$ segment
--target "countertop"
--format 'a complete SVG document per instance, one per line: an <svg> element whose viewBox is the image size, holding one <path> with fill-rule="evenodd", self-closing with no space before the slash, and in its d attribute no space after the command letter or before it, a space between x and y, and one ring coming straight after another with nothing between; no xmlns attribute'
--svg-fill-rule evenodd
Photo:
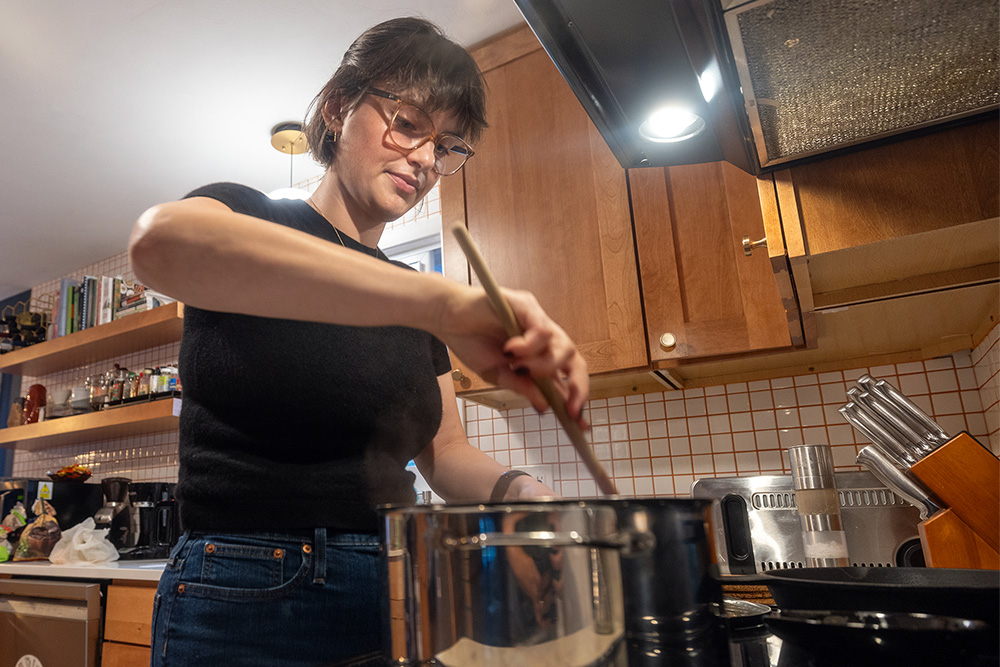
<svg viewBox="0 0 1000 667"><path fill-rule="evenodd" d="M46 561L33 561L15 562L11 561L0 563L0 574L83 579L109 579L139 581L158 581L166 563L166 558L157 560L143 560L117 561L95 566L69 565L59 565Z"/></svg>

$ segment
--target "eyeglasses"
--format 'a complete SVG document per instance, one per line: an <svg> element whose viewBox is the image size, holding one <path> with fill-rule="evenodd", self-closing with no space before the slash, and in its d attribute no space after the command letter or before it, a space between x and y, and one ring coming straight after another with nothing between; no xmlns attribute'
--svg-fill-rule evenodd
<svg viewBox="0 0 1000 667"><path fill-rule="evenodd" d="M433 122L425 111L394 94L371 87L367 87L364 92L396 102L397 106L388 124L388 138L393 145L408 153L414 151L429 141L433 142L435 163L433 169L438 174L444 176L453 174L461 169L474 152L470 145L459 136L449 133L436 133Z"/></svg>

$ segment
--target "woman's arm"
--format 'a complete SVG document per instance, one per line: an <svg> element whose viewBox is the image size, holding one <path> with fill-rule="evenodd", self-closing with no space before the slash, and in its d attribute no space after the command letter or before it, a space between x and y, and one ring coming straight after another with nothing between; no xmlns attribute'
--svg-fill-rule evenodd
<svg viewBox="0 0 1000 667"><path fill-rule="evenodd" d="M359 326L400 325L423 329L437 336L476 372L498 385L524 394L539 411L548 406L530 377L552 377L563 392L571 415L579 418L590 385L585 363L566 333L548 317L528 292L504 291L525 333L509 340L482 290L462 285L435 274L414 273L335 244L321 242L311 235L235 212L212 198L197 197L152 207L136 221L128 251L137 278L145 284L192 306L225 312Z"/></svg>
<svg viewBox="0 0 1000 667"><path fill-rule="evenodd" d="M470 444L466 436L459 417L452 380L447 374L439 377L443 404L442 424L435 438L415 460L418 470L436 493L449 503L476 502L487 501L497 480L508 469ZM504 500L525 499L556 496L555 492L530 476L521 476L513 479Z"/></svg>

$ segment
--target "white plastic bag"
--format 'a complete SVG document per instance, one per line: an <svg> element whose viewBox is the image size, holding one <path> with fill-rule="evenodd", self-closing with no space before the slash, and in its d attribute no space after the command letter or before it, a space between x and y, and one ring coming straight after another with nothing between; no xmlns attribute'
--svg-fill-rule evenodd
<svg viewBox="0 0 1000 667"><path fill-rule="evenodd" d="M62 533L61 539L53 548L49 556L50 563L64 565L95 565L118 560L119 556L117 549L106 538L110 529L95 530L96 525L93 518L88 518L70 529Z"/></svg>

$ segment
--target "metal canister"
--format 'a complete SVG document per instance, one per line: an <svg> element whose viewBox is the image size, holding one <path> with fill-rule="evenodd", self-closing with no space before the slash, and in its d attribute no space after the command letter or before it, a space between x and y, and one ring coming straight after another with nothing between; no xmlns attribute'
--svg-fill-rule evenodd
<svg viewBox="0 0 1000 667"><path fill-rule="evenodd" d="M800 445L788 448L797 508L801 525L804 551L807 567L841 567L849 565L846 537L841 519L839 494L836 485L831 451L829 445Z"/></svg>

